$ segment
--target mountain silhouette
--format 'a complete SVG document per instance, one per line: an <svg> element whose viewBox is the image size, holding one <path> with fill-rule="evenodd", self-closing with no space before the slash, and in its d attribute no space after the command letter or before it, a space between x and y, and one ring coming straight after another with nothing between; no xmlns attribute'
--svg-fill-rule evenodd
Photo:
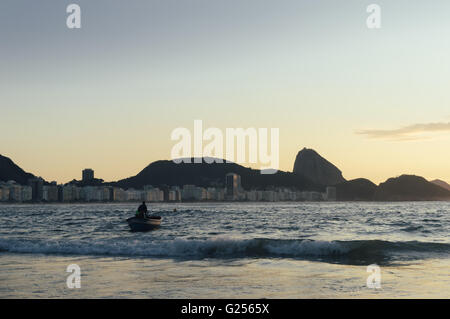
<svg viewBox="0 0 450 319"><path fill-rule="evenodd" d="M428 181L423 177L412 175L403 175L396 178L391 178L377 187L375 194L374 199L380 201L397 201L420 200L450 200L450 191L443 188Z"/></svg>
<svg viewBox="0 0 450 319"><path fill-rule="evenodd" d="M113 185L125 188L141 188L146 185L161 186L161 185L174 186L181 186L189 184L203 187L214 186L224 186L225 182L225 175L229 173L235 173L241 176L241 181L243 189L263 189L270 186L295 188L300 190L323 191L323 187L314 183L304 176L287 172L278 171L274 174L261 174L260 170L253 169L242 166L235 163L226 163L224 159L222 163L206 163L203 158L201 163L190 163L181 163L177 164L172 161L166 160L157 161L150 164L135 176L118 181Z"/></svg>
<svg viewBox="0 0 450 319"><path fill-rule="evenodd" d="M10 158L0 155L0 181L6 182L11 180L16 182L25 186L30 178L36 178L33 174L26 172L14 163Z"/></svg>
<svg viewBox="0 0 450 319"><path fill-rule="evenodd" d="M450 191L450 185L444 181L437 179L430 182L441 187Z"/></svg>
<svg viewBox="0 0 450 319"><path fill-rule="evenodd" d="M225 175L229 173L235 173L241 176L242 187L247 190L252 189L265 189L273 187L285 187L303 190L323 192L325 187L298 172L294 173L279 171L274 174L261 174L260 170L248 168L235 163L215 163L208 164L203 158L201 163L183 163L177 164L172 161L164 160L153 162L135 176L114 182L104 184L118 187L139 189L146 185L151 185L159 187L170 186L181 186L189 184L205 187L212 186L223 187L225 183ZM437 180L429 182L423 177L412 175L402 175L399 177L391 178L377 186L369 180L362 178L348 181L344 181L335 184L337 199L341 201L406 201L429 200L450 200L450 192L448 183ZM7 157L0 155L0 181L6 182L12 180L25 186L30 178L35 178L35 175L26 172ZM328 175L328 184L333 174L335 180L342 180L343 178L339 170L312 150L304 150L299 153L300 157L299 161L302 165L306 162L313 161L320 167L328 167L325 171L335 172L329 174L322 172L316 175L323 176ZM325 164L322 159L333 166Z"/></svg>
<svg viewBox="0 0 450 319"><path fill-rule="evenodd" d="M305 148L297 154L294 165L293 172L300 175L305 176L313 182L321 185L330 186L345 182L346 180L343 178L342 173L337 167L318 154L315 150Z"/></svg>
<svg viewBox="0 0 450 319"><path fill-rule="evenodd" d="M377 185L367 179L359 178L335 185L336 189L336 195L338 201L373 201L374 197L377 187Z"/></svg>

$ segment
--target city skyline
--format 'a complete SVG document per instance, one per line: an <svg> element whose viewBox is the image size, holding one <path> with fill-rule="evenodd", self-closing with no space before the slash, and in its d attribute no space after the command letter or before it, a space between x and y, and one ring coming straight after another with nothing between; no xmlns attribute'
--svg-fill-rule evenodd
<svg viewBox="0 0 450 319"><path fill-rule="evenodd" d="M224 177L224 183L218 187L216 182L203 187L192 184L154 186L149 184L136 188L131 187L123 188L119 186L100 183L94 177L94 170L85 168L82 172L83 176L82 181L73 181L67 184L58 184L54 182L44 185L43 178L31 178L27 181L27 185L23 185L13 180L6 182L0 180L0 203L68 203L81 202L85 203L94 202L138 202L142 201L153 202L188 202L211 201L215 202L232 201L266 201L270 202L279 201L337 201L336 187L328 186L323 193L309 188L301 190L291 187L277 187L273 185L262 189L253 187L246 190L241 184L241 175L234 173L227 173Z"/></svg>
<svg viewBox="0 0 450 319"><path fill-rule="evenodd" d="M365 25L368 1L263 1L248 1L241 3L214 1L193 3L138 1L131 6L119 1L77 1L82 11L82 29L72 31L66 27L66 4L58 1L35 2L6 0L0 4L0 39L3 43L0 55L0 93L2 97L0 131L5 138L0 139L0 152L28 172L63 183L80 177L81 168L92 167L104 181L114 181L135 175L152 161L169 159L172 145L170 134L177 127L191 128L194 119L202 119L207 127L253 127L280 128L280 170L291 172L297 152L306 147L314 149L342 170L346 180L363 177L378 184L389 178L403 174L416 174L429 180L440 179L449 182L450 98L447 87L450 47L442 38L450 29L446 13L450 11L450 3L443 1L428 3L421 1L377 1L382 10L382 29L370 30Z"/></svg>

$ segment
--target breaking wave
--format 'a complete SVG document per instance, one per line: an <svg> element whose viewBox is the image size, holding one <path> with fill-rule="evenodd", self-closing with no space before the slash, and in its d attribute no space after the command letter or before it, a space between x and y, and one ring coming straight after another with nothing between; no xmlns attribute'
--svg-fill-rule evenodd
<svg viewBox="0 0 450 319"><path fill-rule="evenodd" d="M0 239L0 251L12 253L79 255L100 256L149 257L192 259L218 258L293 258L353 264L366 264L370 262L382 263L397 260L407 260L416 258L439 257L450 257L450 244L412 241L406 242L393 242L377 240L342 241L319 241L302 239L296 240L262 239L253 239L241 240L235 239L179 240L152 242L147 242L136 240L112 239L103 241L97 240L93 242L86 240L52 241L27 241L15 239Z"/></svg>

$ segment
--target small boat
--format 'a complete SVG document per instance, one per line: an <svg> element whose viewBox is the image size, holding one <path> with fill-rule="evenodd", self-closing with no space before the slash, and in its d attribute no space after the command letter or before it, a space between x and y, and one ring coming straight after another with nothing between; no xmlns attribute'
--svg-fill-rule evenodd
<svg viewBox="0 0 450 319"><path fill-rule="evenodd" d="M145 231L154 229L159 227L161 223L162 219L160 216L151 216L144 218L132 217L127 219L127 221L132 231Z"/></svg>

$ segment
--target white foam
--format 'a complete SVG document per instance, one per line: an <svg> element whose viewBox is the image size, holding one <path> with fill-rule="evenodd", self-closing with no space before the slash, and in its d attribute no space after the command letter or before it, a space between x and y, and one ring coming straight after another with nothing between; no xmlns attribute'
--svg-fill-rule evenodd
<svg viewBox="0 0 450 319"><path fill-rule="evenodd" d="M0 250L17 253L56 254L97 255L128 256L179 257L196 257L200 258L209 257L222 257L231 258L260 256L260 257L295 256L322 256L341 254L347 251L342 244L335 242L300 240L286 240L252 239L246 240L232 239L187 240L179 239L171 241L153 242L148 243L136 240L126 240L90 241L73 240L67 241L28 241L13 239L0 239Z"/></svg>

